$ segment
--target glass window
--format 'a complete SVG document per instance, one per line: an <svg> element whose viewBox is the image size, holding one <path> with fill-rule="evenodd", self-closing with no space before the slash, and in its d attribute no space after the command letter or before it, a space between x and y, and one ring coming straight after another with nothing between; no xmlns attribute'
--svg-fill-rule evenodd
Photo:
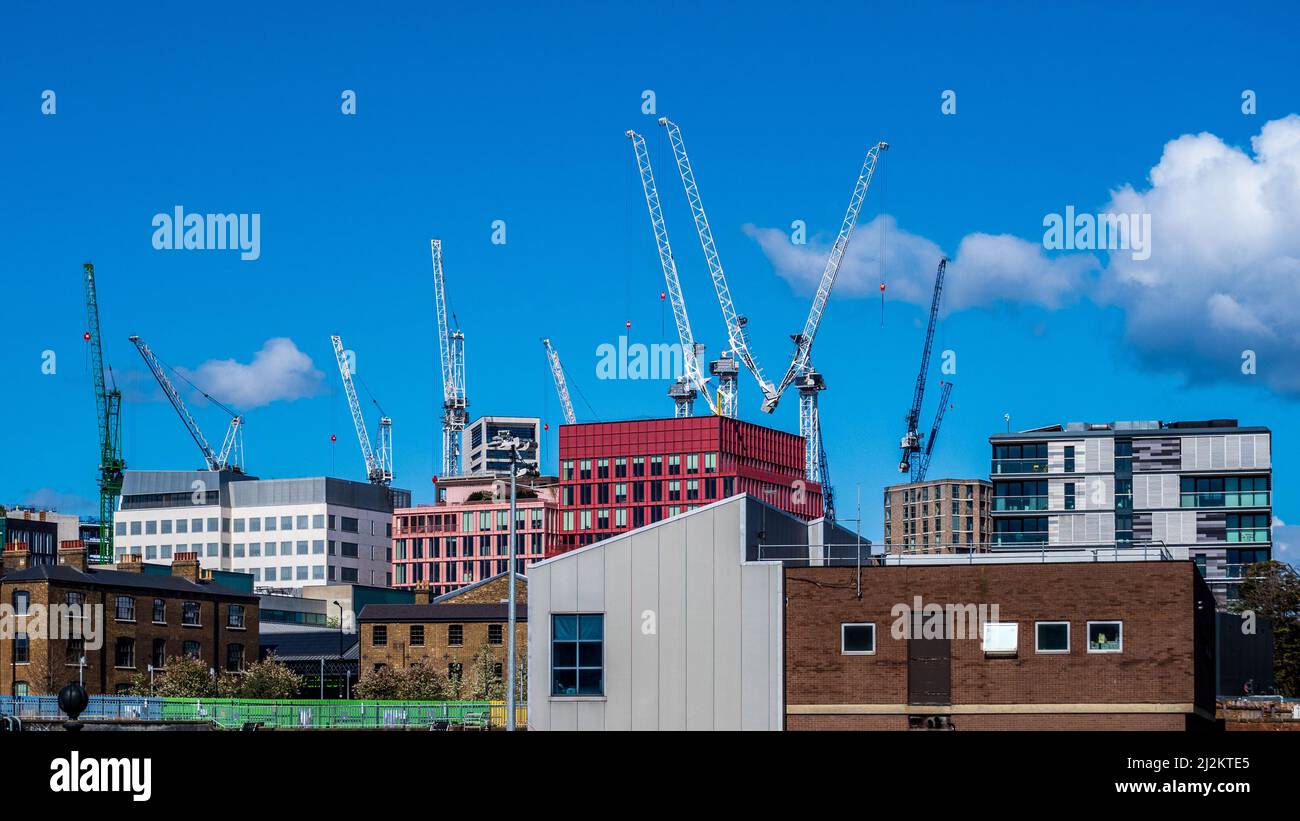
<svg viewBox="0 0 1300 821"><path fill-rule="evenodd" d="M449 646L459 646L463 645L464 636L463 635L463 625L457 624L453 624L448 626L448 642Z"/></svg>
<svg viewBox="0 0 1300 821"><path fill-rule="evenodd" d="M1122 621L1088 621L1088 653L1122 652L1123 630Z"/></svg>
<svg viewBox="0 0 1300 821"><path fill-rule="evenodd" d="M412 646L424 646L425 642L425 629L423 625L410 625L409 644Z"/></svg>
<svg viewBox="0 0 1300 821"><path fill-rule="evenodd" d="M499 624L492 624L488 626L488 643L494 645L499 645L503 643L503 626Z"/></svg>
<svg viewBox="0 0 1300 821"><path fill-rule="evenodd" d="M1070 648L1069 643L1069 622L1036 622L1036 653L1068 653Z"/></svg>
<svg viewBox="0 0 1300 821"><path fill-rule="evenodd" d="M987 654L996 654L1015 655L1018 650L1018 623L986 622L983 627L983 652Z"/></svg>
<svg viewBox="0 0 1300 821"><path fill-rule="evenodd" d="M245 617L243 605L235 604L230 604L228 607L228 627L241 629L245 627Z"/></svg>
<svg viewBox="0 0 1300 821"><path fill-rule="evenodd" d="M244 645L237 643L231 643L227 649L227 655L226 670L233 672L241 672L244 668Z"/></svg>
<svg viewBox="0 0 1300 821"><path fill-rule="evenodd" d="M129 596L117 596L115 604L115 618L120 621L134 621L135 617L135 602L133 597Z"/></svg>
<svg viewBox="0 0 1300 821"><path fill-rule="evenodd" d="M875 655L875 625L871 623L841 623L841 654L846 655Z"/></svg>
<svg viewBox="0 0 1300 821"><path fill-rule="evenodd" d="M135 644L133 638L119 637L116 642L115 653L115 666L119 668L135 668Z"/></svg>
<svg viewBox="0 0 1300 821"><path fill-rule="evenodd" d="M182 624L186 626L198 626L200 622L201 607L199 602L193 601L185 601L183 605L182 620Z"/></svg>
<svg viewBox="0 0 1300 821"><path fill-rule="evenodd" d="M552 614L552 695L566 696L603 695L603 614Z"/></svg>
<svg viewBox="0 0 1300 821"><path fill-rule="evenodd" d="M152 622L159 624L166 624L166 605L165 600L158 598L153 599L152 616Z"/></svg>
<svg viewBox="0 0 1300 821"><path fill-rule="evenodd" d="M388 629L386 625L374 625L372 629L372 645L378 647L387 646Z"/></svg>

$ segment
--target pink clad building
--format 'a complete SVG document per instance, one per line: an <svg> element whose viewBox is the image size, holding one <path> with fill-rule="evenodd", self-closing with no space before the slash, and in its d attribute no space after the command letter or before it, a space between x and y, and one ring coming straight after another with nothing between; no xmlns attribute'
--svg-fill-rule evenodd
<svg viewBox="0 0 1300 821"><path fill-rule="evenodd" d="M432 595L440 595L508 571L509 479L478 475L455 477L438 481L438 503L394 510L392 586L408 589L427 582ZM552 550L559 523L555 477L542 477L518 482L516 511L517 547L517 572L521 573Z"/></svg>

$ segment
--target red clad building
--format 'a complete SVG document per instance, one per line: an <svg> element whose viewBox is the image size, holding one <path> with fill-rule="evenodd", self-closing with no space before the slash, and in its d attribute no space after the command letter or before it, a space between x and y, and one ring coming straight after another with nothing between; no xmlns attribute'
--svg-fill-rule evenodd
<svg viewBox="0 0 1300 821"><path fill-rule="evenodd" d="M564 425L560 429L560 523L558 535L547 555L565 552L743 492L809 521L822 515L821 487L804 479L804 442L801 436L725 417L695 417Z"/></svg>

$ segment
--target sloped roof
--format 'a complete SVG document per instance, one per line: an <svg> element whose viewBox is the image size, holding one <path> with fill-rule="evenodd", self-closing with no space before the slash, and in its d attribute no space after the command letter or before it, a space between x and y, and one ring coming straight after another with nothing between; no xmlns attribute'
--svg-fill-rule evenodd
<svg viewBox="0 0 1300 821"><path fill-rule="evenodd" d="M195 583L181 576L111 570L89 569L82 571L68 565L47 564L35 566L8 573L2 577L5 582L49 581L93 587L102 587L165 591L180 594L202 594L254 600L258 597L212 582Z"/></svg>
<svg viewBox="0 0 1300 821"><path fill-rule="evenodd" d="M362 609L357 620L361 622L500 622L508 619L508 606L504 604L368 604ZM516 605L516 620L522 622L527 620L527 606Z"/></svg>

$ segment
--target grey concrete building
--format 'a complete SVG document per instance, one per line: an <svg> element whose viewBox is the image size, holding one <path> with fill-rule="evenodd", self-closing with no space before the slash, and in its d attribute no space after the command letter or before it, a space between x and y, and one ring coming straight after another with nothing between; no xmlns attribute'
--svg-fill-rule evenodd
<svg viewBox="0 0 1300 821"><path fill-rule="evenodd" d="M1221 604L1234 598L1249 564L1271 559L1271 431L1265 427L1242 427L1234 419L1181 422L1138 421L1096 424L1074 423L992 436L993 546L1007 548L1101 545L1161 545L1177 557L1194 559Z"/></svg>
<svg viewBox="0 0 1300 821"><path fill-rule="evenodd" d="M813 563L849 561L856 552L869 553L870 543L821 519L808 523L746 495L738 495L534 564L529 570L528 718L530 730L778 730L783 720L782 560L814 556Z"/></svg>

